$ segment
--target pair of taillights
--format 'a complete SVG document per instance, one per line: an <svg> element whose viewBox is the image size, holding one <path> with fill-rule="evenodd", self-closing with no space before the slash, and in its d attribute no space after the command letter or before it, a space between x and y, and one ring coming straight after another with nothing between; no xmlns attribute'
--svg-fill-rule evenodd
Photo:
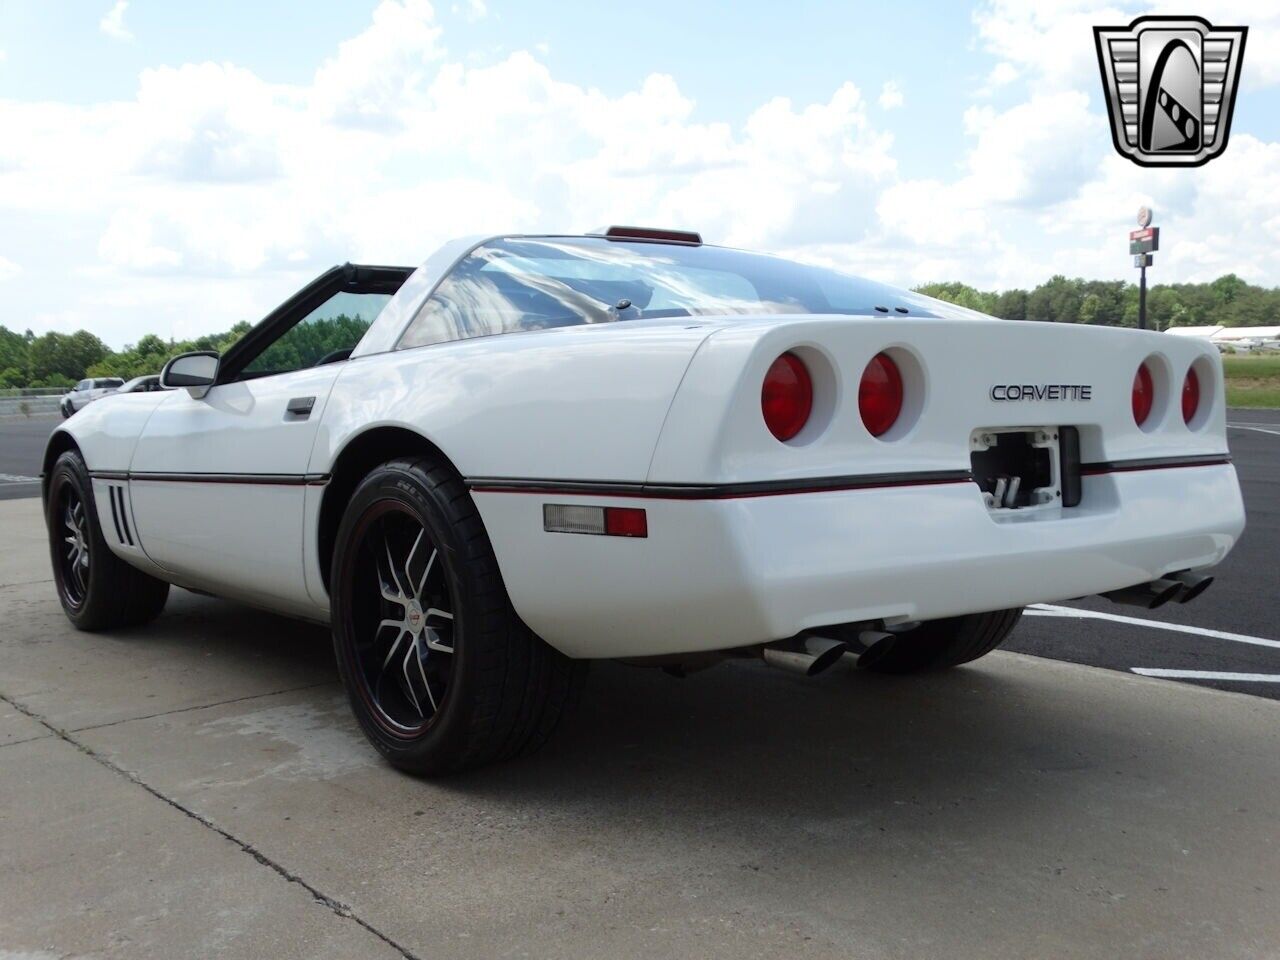
<svg viewBox="0 0 1280 960"><path fill-rule="evenodd" d="M802 358L793 352L786 352L775 359L766 373L761 389L761 409L766 426L776 439L785 443L798 436L809 421L813 408L814 390L812 377ZM897 421L902 411L904 396L903 377L895 361L885 352L873 357L864 370L859 384L858 403L862 421L872 436L879 437L888 432Z"/></svg>
<svg viewBox="0 0 1280 960"><path fill-rule="evenodd" d="M1132 392L1132 410L1136 424L1141 427L1150 419L1155 403L1155 383L1149 362L1143 362L1139 367L1134 378ZM1184 422L1190 424L1199 410L1201 393L1199 378L1194 367L1188 367L1184 377L1181 393L1181 410Z"/></svg>

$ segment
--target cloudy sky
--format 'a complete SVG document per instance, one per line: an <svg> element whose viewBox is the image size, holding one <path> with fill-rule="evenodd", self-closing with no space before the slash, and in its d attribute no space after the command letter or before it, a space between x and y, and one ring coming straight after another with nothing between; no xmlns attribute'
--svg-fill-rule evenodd
<svg viewBox="0 0 1280 960"><path fill-rule="evenodd" d="M1153 203L1164 232L1154 280L1205 280L1232 270L1255 282L1280 286L1280 0L1123 3L1087 0L952 0L855 3L561 0L391 0L321 4L248 0L177 4L164 0L0 0L0 322L14 329L90 329L116 348L148 331L183 338L259 317L320 270L343 260L416 265L447 237L489 231L583 230L620 222L691 227L715 242L788 253L898 284L953 279L988 288L1032 285L1053 274L1130 278L1125 238L1139 202ZM1090 28L1151 12L1202 15L1217 24L1251 27L1227 153L1199 170L1146 171L1116 156L1110 141Z"/></svg>

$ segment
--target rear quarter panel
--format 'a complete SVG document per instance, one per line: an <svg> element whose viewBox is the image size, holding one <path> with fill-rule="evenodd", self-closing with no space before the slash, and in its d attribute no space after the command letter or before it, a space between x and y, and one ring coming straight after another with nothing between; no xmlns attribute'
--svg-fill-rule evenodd
<svg viewBox="0 0 1280 960"><path fill-rule="evenodd" d="M346 364L332 392L312 457L310 472L327 472L345 445L362 432L380 426L400 426L417 432L439 447L465 477L545 478L642 481L668 410L689 362L709 330L686 322L645 327L586 326L502 335L433 345L355 359Z"/></svg>

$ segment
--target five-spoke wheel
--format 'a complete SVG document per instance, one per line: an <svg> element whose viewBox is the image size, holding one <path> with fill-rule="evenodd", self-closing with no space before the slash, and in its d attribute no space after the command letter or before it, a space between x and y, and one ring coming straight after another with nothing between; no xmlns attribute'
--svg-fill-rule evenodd
<svg viewBox="0 0 1280 960"><path fill-rule="evenodd" d="M46 519L54 576L60 601L70 621L80 629L92 630L141 624L161 613L166 601L170 585L147 574L113 552L104 539L94 496L93 485L80 453L70 449L60 455L49 472L46 496Z"/></svg>
<svg viewBox="0 0 1280 960"><path fill-rule="evenodd" d="M62 485L56 511L61 523L60 533L63 544L60 557L60 570L67 600L74 606L78 607L82 605L88 592L90 561L90 536L84 504L77 490L71 485Z"/></svg>
<svg viewBox="0 0 1280 960"><path fill-rule="evenodd" d="M353 710L369 740L397 767L420 774L442 774L529 752L546 740L580 688L585 663L567 659L530 632L512 609L487 535L470 494L451 467L427 457L391 461L372 469L352 492L336 534L330 581L335 655Z"/></svg>
<svg viewBox="0 0 1280 960"><path fill-rule="evenodd" d="M412 736L426 727L440 709L449 691L454 651L454 606L440 553L422 523L406 505L386 499L366 515L357 546L356 591L352 598L356 633L354 653L362 691L390 731Z"/></svg>

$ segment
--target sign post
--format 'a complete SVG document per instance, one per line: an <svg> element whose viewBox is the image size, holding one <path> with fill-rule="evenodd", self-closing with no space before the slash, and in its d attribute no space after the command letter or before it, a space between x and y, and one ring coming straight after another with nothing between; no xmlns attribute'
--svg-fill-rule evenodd
<svg viewBox="0 0 1280 960"><path fill-rule="evenodd" d="M1134 266L1140 269L1138 329L1146 329L1146 269L1153 264L1152 254L1159 249L1159 228L1150 226L1154 215L1150 207L1140 206L1137 219L1140 229L1129 233L1130 245L1129 250L1134 259Z"/></svg>

